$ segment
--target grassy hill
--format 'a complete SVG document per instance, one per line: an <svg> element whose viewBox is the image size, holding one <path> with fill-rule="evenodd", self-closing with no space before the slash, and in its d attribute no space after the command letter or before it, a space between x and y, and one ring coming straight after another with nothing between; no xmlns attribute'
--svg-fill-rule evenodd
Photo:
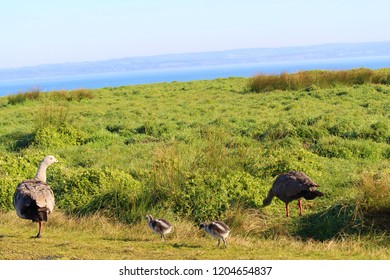
<svg viewBox="0 0 390 280"><path fill-rule="evenodd" d="M34 91L0 98L0 254L4 259L43 258L109 259L144 258L190 259L247 258L253 259L348 258L389 259L390 173L390 87L387 80L360 80L347 84L335 82L318 86L312 81L310 86L255 92L251 79L230 78L210 81L179 82L85 90L44 92ZM48 168L48 181L56 195L56 212L44 227L43 238L39 240L27 240L32 247L26 249L26 238L35 234L36 225L17 218L12 208L12 195L19 181L34 176L40 159L49 154L55 155L61 163ZM299 218L296 204L291 204L291 218L284 218L284 204L276 198L267 208L261 208L262 202L277 175L288 170L302 170L319 184L325 196L312 201L303 201L304 216ZM196 229L198 222L222 219L233 229L228 250L210 249L215 245ZM146 225L145 214L168 218L174 224L175 230L167 244L160 243ZM386 78L390 70L384 69L372 72ZM151 247L163 251L159 257L149 253ZM40 253L32 249L37 242L44 248Z"/></svg>

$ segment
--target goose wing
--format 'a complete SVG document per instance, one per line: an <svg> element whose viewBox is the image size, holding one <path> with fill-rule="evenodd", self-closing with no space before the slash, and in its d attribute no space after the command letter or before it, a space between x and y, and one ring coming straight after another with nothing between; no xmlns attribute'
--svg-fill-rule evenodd
<svg viewBox="0 0 390 280"><path fill-rule="evenodd" d="M214 236L223 236L229 233L230 232L230 228L224 223L220 221L214 221L208 225L209 233Z"/></svg>
<svg viewBox="0 0 390 280"><path fill-rule="evenodd" d="M313 181L310 177L305 174L306 173L295 171L291 171L293 172L289 172L288 175L291 179L296 180L300 185L304 186L307 190L312 191L316 190L316 189L319 185Z"/></svg>
<svg viewBox="0 0 390 280"><path fill-rule="evenodd" d="M310 191L311 192L315 191L318 186L315 182L310 179L304 172L291 171L286 173L279 175L275 181L272 188L273 194L285 202L288 202L299 197L304 192Z"/></svg>
<svg viewBox="0 0 390 280"><path fill-rule="evenodd" d="M41 181L35 180L25 180L20 183L17 187L16 191L14 195L14 206L19 216L23 215L23 210L30 206L33 202L36 204L38 208L45 209L49 214L53 211L55 203L54 195L49 185Z"/></svg>

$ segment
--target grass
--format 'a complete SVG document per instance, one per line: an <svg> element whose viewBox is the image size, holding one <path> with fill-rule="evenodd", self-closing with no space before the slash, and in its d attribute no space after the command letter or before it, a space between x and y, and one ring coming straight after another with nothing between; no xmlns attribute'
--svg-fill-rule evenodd
<svg viewBox="0 0 390 280"><path fill-rule="evenodd" d="M23 103L29 100L36 100L44 98L49 99L55 101L59 101L63 100L68 101L80 101L84 99L90 99L94 98L94 94L91 90L87 89L66 90L60 90L52 91L48 94L43 93L39 88L34 88L24 92L20 92L16 94L9 95L7 98L10 105L15 105L19 103ZM43 97L41 96L46 95Z"/></svg>
<svg viewBox="0 0 390 280"><path fill-rule="evenodd" d="M137 260L166 259L170 260L229 259L243 260L252 259L270 259L274 260L283 259L389 259L389 249L385 244L383 236L380 240L372 240L347 238L343 240L331 240L324 242L309 240L305 241L286 236L282 236L269 239L243 235L233 227L231 236L228 240L228 248L216 248L216 242L202 231L198 230L196 226L180 220L174 222L174 232L166 236L168 241L164 242L148 228L146 222L129 225L114 223L106 218L96 215L90 217L72 218L57 211L51 217L49 222L45 224L42 239L30 238L36 233L37 225L25 220L18 219L14 213L0 213L1 229L0 242L0 251L2 259L25 260L31 259L48 260L58 259L67 260L111 260L130 259Z"/></svg>
<svg viewBox="0 0 390 280"><path fill-rule="evenodd" d="M35 100L39 98L41 93L41 92L39 88L35 88L24 92L20 92L16 94L8 96L8 103L12 105L18 104L19 103L23 103L28 100Z"/></svg>
<svg viewBox="0 0 390 280"><path fill-rule="evenodd" d="M359 85L368 83L379 84L390 84L390 75L385 69L375 71L361 67L361 69L332 71L303 71L292 74L282 73L279 75L264 75L262 74L254 76L251 80L250 85L250 90L256 92L265 92L278 89L281 90L290 90L305 89L309 91L318 88L325 88L339 84L342 85Z"/></svg>
<svg viewBox="0 0 390 280"><path fill-rule="evenodd" d="M363 83L314 85L295 89L271 90L264 94L248 91L252 79L234 78L205 81L163 83L79 91L40 92L38 98L26 98L21 102L9 102L9 97L0 98L0 225L1 259L19 258L40 259L46 258L75 259L175 258L184 259L260 259L389 259L388 194L390 147L390 86L385 82L389 69L366 71L371 78ZM56 196L56 211L45 228L43 240L29 239L37 232L35 224L15 218L12 202L12 195L18 182L34 176L40 160L47 154L53 154L61 163L48 168L48 180ZM291 203L291 219L284 218L284 204L276 198L269 207L261 208L262 202L277 175L291 169L303 171L319 184L324 196L312 201L303 201L304 216L299 219L297 207ZM228 250L215 249L213 240L195 228L200 221L224 220L233 230ZM174 222L176 229L167 245L160 243L147 227L144 218L146 214L164 217ZM37 242L44 248L41 253L32 250ZM353 70L345 76L359 76L360 70ZM151 248L158 248L160 255L150 254ZM294 79L294 74L284 79Z"/></svg>

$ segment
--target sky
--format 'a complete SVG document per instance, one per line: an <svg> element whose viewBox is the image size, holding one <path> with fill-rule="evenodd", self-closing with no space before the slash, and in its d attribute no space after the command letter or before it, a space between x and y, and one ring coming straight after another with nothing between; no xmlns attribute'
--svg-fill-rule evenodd
<svg viewBox="0 0 390 280"><path fill-rule="evenodd" d="M9 68L59 63L93 61L129 57L225 50L247 48L274 48L335 43L371 42L390 41L390 1L385 0L235 0L87 0L6 0L0 2L0 68Z"/></svg>

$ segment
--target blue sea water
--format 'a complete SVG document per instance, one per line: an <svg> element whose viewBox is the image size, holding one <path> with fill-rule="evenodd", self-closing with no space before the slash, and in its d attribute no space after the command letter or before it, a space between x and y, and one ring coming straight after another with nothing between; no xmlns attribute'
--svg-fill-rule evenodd
<svg viewBox="0 0 390 280"><path fill-rule="evenodd" d="M390 68L390 57L365 57L361 58L352 58L317 60L310 60L281 62L254 64L242 64L206 67L176 68L172 69L107 73L76 75L72 76L39 77L26 79L0 80L0 96L3 96L38 88L42 91L75 89L82 88L90 88L88 89L107 87L164 82L200 80L209 80L218 78L237 77L250 77L259 73L266 74L278 74L282 72L292 73L297 71L318 69L325 70L342 70L363 67L373 69L377 69L386 67Z"/></svg>

